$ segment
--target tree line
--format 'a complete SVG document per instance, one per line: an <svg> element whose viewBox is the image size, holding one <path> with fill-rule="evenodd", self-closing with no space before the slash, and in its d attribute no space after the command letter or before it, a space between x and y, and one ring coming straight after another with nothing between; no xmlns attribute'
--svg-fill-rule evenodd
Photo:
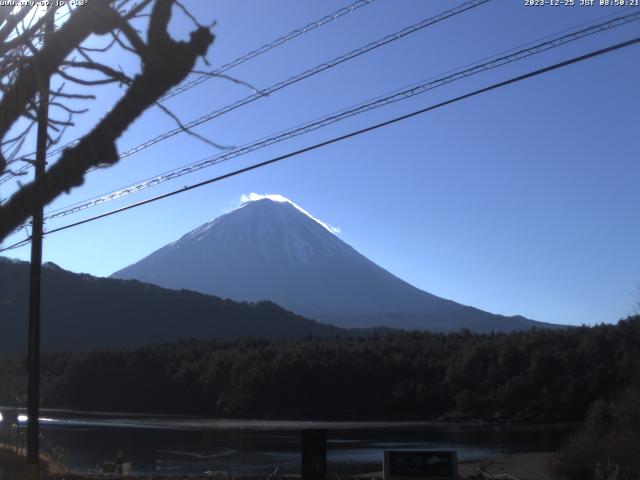
<svg viewBox="0 0 640 480"><path fill-rule="evenodd" d="M606 400L640 382L640 316L631 317L612 325L493 334L474 334L468 331L446 334L422 332L380 333L362 337L307 338L302 340L245 338L229 342L187 340L132 349L104 349L81 353L56 353L43 356L42 397L44 407L113 411L203 415L225 417L300 419L458 420L517 421L582 421L595 400ZM0 357L0 403L9 404L24 392L25 359L16 355Z"/></svg>

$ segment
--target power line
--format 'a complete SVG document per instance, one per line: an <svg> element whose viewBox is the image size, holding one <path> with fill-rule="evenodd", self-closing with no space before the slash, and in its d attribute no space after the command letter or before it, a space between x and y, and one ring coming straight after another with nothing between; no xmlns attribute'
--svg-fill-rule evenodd
<svg viewBox="0 0 640 480"><path fill-rule="evenodd" d="M125 158L153 145L221 116L240 107L248 104L325 71L399 39L486 3L492 0L471 0L451 9L445 11L435 16L427 18L421 21L347 53L337 57L268 87L237 101L208 113L177 128L172 129L127 150L119 154L118 159Z"/></svg>
<svg viewBox="0 0 640 480"><path fill-rule="evenodd" d="M47 212L45 219L50 220L69 215L108 202L185 175L252 152L294 137L311 132L337 122L429 91L452 82L517 61L602 31L634 21L640 20L640 11L632 14L616 18L558 37L497 57L493 57L488 61L470 66L441 77L434 77L401 90L397 90L386 96L381 96L353 107L311 121L248 144L228 152L211 156L127 186L111 192Z"/></svg>
<svg viewBox="0 0 640 480"><path fill-rule="evenodd" d="M0 253L4 252L9 250L16 249L29 244L31 240L32 237L29 235L28 237L20 241L10 245L1 249L0 248Z"/></svg>
<svg viewBox="0 0 640 480"><path fill-rule="evenodd" d="M30 169L34 165L31 163L27 163L15 171L14 175L9 175L7 171L0 172L0 185L4 184L15 176L17 176L25 172ZM68 10L64 13L55 18L55 14L59 11L54 12L54 22L59 21L72 13L76 9L72 9L68 4L67 6ZM32 156L36 155L36 151L22 157L23 158ZM24 8L29 8L34 5L28 5Z"/></svg>
<svg viewBox="0 0 640 480"><path fill-rule="evenodd" d="M191 88L196 85L201 83L214 76L227 70L256 56L280 45L286 41L296 37L305 32L315 28L343 15L372 2L374 0L360 0L344 8L330 14L315 22L309 24L267 44L260 48L246 54L222 66L217 69L194 80L167 93L160 101L167 99ZM49 151L47 156L51 156L60 152L64 149L77 143L80 139L75 139L61 146ZM610 17L617 13L612 13L598 17L592 21L583 23L573 28L587 24L600 19ZM124 152L120 158L122 158L136 152L139 146ZM19 174L29 169L31 165L27 164L16 171ZM12 177L2 177L0 173L0 185L10 180ZM184 130L181 128L168 133L176 134ZM266 90L257 93L258 96L266 96ZM556 33L558 34L570 30L569 28ZM627 7L624 11L630 10L634 7ZM195 122L200 121L203 117L194 121ZM95 167L89 171L97 170Z"/></svg>
<svg viewBox="0 0 640 480"><path fill-rule="evenodd" d="M210 184L278 162L311 151L391 125L402 121L487 92L537 76L636 44L640 43L640 36L635 38L622 42L579 56L511 78L453 98L371 126L337 137L243 168L179 189L82 220L56 228L46 232L47 235L71 228L144 205ZM14 247L13 245L0 250L2 252ZM30 240L25 238L22 243Z"/></svg>
<svg viewBox="0 0 640 480"><path fill-rule="evenodd" d="M349 5L341 8L328 14L317 20L313 21L282 36L229 62L182 85L175 88L168 92L157 101L162 102L186 91L241 64L246 62L306 33L316 29L338 19L363 7L372 4L374 0L357 0ZM48 152L46 157L50 157L77 143L80 139L76 138ZM19 174L27 171L31 166L31 164L25 164L15 172ZM12 177L0 178L0 185L12 178ZM70 14L68 12L57 18L60 19Z"/></svg>
<svg viewBox="0 0 640 480"><path fill-rule="evenodd" d="M350 5L324 16L320 19L310 23L283 36L230 62L225 64L218 68L178 87L166 93L159 101L164 101L192 88L210 79L262 54L287 42L301 35L337 19L362 7L371 4L374 0L358 0Z"/></svg>

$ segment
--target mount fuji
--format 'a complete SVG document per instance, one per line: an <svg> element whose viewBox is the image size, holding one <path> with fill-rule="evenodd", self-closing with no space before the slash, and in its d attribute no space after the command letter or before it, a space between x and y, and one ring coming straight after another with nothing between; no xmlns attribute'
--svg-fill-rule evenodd
<svg viewBox="0 0 640 480"><path fill-rule="evenodd" d="M465 328L478 332L524 330L534 327L557 327L555 325L532 321L520 316L509 317L493 314L438 297L414 287L369 260L339 238L331 227L316 219L296 204L279 195L260 196L253 195L238 208L207 223L154 252L136 263L114 273L112 277L122 279L134 279L172 289L187 289L240 301L270 300L294 312L319 321L343 327L384 327L441 331L453 331Z"/></svg>

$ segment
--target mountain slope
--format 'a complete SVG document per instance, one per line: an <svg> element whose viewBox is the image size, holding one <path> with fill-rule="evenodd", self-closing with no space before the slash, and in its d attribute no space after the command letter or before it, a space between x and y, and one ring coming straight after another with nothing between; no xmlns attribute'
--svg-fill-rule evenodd
<svg viewBox="0 0 640 480"><path fill-rule="evenodd" d="M276 196L247 202L242 206L188 233L178 240L161 248L138 262L113 274L114 278L132 278L170 288L185 288L236 300L255 301L268 299L307 317L345 327L365 327L380 326L448 331L466 328L476 331L504 331L551 325L534 322L523 317L504 317L446 300L415 288L372 262L334 235L326 226L283 197Z"/></svg>
<svg viewBox="0 0 640 480"><path fill-rule="evenodd" d="M95 347L132 346L190 338L226 340L246 336L278 338L300 338L310 335L325 336L343 333L341 329L311 321L289 312L270 302L255 304L242 304L190 291L174 291L136 281L99 278L84 274L75 274L49 263L43 266L42 291L42 341L44 350L84 350ZM0 351L23 351L26 345L29 263L0 258Z"/></svg>

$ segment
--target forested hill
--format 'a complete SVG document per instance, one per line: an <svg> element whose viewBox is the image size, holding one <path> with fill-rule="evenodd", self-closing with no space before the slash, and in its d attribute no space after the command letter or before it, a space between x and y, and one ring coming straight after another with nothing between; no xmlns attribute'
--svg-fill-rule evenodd
<svg viewBox="0 0 640 480"><path fill-rule="evenodd" d="M42 333L43 349L50 351L68 350L76 351L99 347L132 346L189 338L227 340L246 335L274 338L298 338L310 335L323 336L345 332L341 329L313 321L292 313L270 302L242 303L184 290L169 290L136 281L101 278L68 272L50 263L43 266L42 277ZM0 352L26 351L29 263L0 258Z"/></svg>
<svg viewBox="0 0 640 480"><path fill-rule="evenodd" d="M312 419L470 419L528 421L581 421L594 400L611 398L631 386L638 385L640 360L640 315L611 325L560 330L535 330L505 334L482 335L466 332L446 334L410 332L370 336L366 338L340 337L293 340L244 339L228 343L193 341L159 345L133 350L104 350L81 354L52 354L44 357L44 406L90 410L176 413L251 418ZM21 365L6 359L0 365L0 379L17 378ZM11 395L10 388L0 385L0 391Z"/></svg>

